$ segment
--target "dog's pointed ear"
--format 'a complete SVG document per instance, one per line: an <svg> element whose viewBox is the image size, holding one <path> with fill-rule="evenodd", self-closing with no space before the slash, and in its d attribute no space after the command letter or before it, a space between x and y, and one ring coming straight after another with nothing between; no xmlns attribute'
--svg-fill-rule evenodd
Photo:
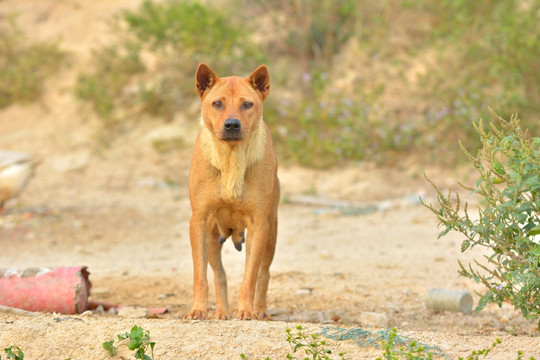
<svg viewBox="0 0 540 360"><path fill-rule="evenodd" d="M209 66L204 63L200 63L197 69L196 76L196 89L200 97L202 98L208 90L212 88L215 84L219 78L215 73Z"/></svg>
<svg viewBox="0 0 540 360"><path fill-rule="evenodd" d="M270 89L270 76L267 68L264 64L255 69L248 78L248 80L251 85L261 96L263 100L266 98L269 93Z"/></svg>

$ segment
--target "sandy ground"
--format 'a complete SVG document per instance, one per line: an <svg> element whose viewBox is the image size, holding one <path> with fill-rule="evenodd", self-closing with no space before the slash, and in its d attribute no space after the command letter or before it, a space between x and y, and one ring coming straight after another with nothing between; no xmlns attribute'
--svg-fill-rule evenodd
<svg viewBox="0 0 540 360"><path fill-rule="evenodd" d="M106 37L106 21L118 9L133 5L131 1L96 2L1 0L0 12L21 11L19 24L39 38L60 38L64 47L72 52L72 66L48 84L48 91L39 103L0 110L0 149L29 152L43 159L36 175L21 197L8 205L7 212L0 217L0 268L16 267L87 265L91 275L91 299L141 307L168 307L168 313L152 318L128 318L97 311L83 315L40 314L33 317L0 312L0 348L15 344L23 349L27 359L101 359L106 356L100 344L137 324L148 330L156 344L155 359L239 359L242 352L251 358L283 359L292 350L285 340L285 330L302 323L307 333L318 332L325 326L376 330L360 320L362 312L384 313L390 327L398 327L399 333L440 348L451 360L489 346L497 336L503 341L487 358L492 359L515 359L519 350L540 359L540 338L537 330L509 306L489 306L480 313L468 314L426 311L423 298L429 289L439 287L455 290L482 290L477 285L457 275L457 259L466 263L481 253L460 253L460 238L454 234L437 241L437 221L431 213L415 201L418 193L429 199L434 193L421 175L424 170L443 188L451 187L459 179L470 180L468 171L435 168L418 164L403 164L390 169L363 164L322 171L283 166L280 170L284 200L280 207L278 244L269 291L269 305L274 321L186 321L181 318L191 307L192 273L188 231L190 213L187 183L191 147L159 155L152 147L152 140L181 136L191 145L198 121L180 116L171 123L144 123L105 150L95 142L99 124L76 104L69 90L77 65L86 62L88 51ZM234 306L242 277L244 257L228 241L223 252L229 284L230 303ZM299 196L377 205L376 211L341 212L326 205L307 205L297 201ZM379 348L358 346L352 341L327 341L335 354L343 350L349 359L373 359L383 354ZM125 350L119 357L132 358Z"/></svg>

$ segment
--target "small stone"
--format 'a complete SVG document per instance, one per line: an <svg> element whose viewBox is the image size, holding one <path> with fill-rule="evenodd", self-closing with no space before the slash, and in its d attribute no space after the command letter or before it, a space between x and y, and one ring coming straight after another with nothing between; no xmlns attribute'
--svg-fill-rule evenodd
<svg viewBox="0 0 540 360"><path fill-rule="evenodd" d="M301 288L297 290L294 295L296 296L311 295L313 290L312 288Z"/></svg>
<svg viewBox="0 0 540 360"><path fill-rule="evenodd" d="M387 328L388 326L388 320L385 314L372 312L362 312L360 315L360 321L363 327L368 327Z"/></svg>
<svg viewBox="0 0 540 360"><path fill-rule="evenodd" d="M137 318L144 318L148 316L148 310L145 308L139 307L129 306L127 307L123 307L118 310L118 316L126 318L130 318L134 319Z"/></svg>
<svg viewBox="0 0 540 360"><path fill-rule="evenodd" d="M113 315L117 315L118 313L118 312L117 308L113 307L111 307L107 312L108 314ZM101 307L101 308L104 313L104 310L102 306ZM99 307L98 308L99 310Z"/></svg>
<svg viewBox="0 0 540 360"><path fill-rule="evenodd" d="M158 294L158 299L164 299L166 298L175 296L175 294L173 293L163 293L159 295Z"/></svg>
<svg viewBox="0 0 540 360"><path fill-rule="evenodd" d="M110 295L110 291L108 287L92 287L91 292L93 296L101 297L108 296Z"/></svg>
<svg viewBox="0 0 540 360"><path fill-rule="evenodd" d="M93 312L91 310L87 310L80 314L81 317L91 317L93 316Z"/></svg>

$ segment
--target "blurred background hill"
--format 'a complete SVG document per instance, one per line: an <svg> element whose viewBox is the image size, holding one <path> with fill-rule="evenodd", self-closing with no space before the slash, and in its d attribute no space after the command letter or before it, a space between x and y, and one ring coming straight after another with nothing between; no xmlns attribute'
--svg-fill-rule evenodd
<svg viewBox="0 0 540 360"><path fill-rule="evenodd" d="M462 158L457 144L460 139L467 148L474 149L479 143L472 124L482 118L489 120L489 106L504 118L519 112L522 123L534 135L540 130L539 108L540 100L540 26L540 3L534 0L476 1L383 0L378 2L347 0L309 0L141 1L18 1L2 0L0 6L0 110L0 122L19 122L10 107L36 103L49 107L66 106L73 109L73 124L91 124L89 143L102 150L127 140L133 131L148 133L159 128L163 136L155 135L150 142L157 154L190 148L198 117L198 102L193 83L193 75L199 62L207 62L221 75L247 75L260 63L268 64L272 78L272 91L265 110L265 117L271 128L283 163L320 168L361 161L389 166L406 160L453 165ZM60 103L48 102L54 92L63 99ZM169 132L172 127L186 131Z"/></svg>

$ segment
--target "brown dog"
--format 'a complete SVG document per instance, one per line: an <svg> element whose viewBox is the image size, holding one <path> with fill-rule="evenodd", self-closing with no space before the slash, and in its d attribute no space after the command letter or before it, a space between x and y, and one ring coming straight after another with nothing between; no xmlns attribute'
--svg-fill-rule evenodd
<svg viewBox="0 0 540 360"><path fill-rule="evenodd" d="M241 250L247 227L245 271L239 295L239 301L236 315L237 319L262 319L268 317L266 297L270 275L269 270L274 255L277 233L277 209L279 198L279 182L277 176L277 163L269 130L263 119L263 103L270 91L270 78L267 68L263 65L258 68L247 78L235 76L219 78L207 64L199 64L196 75L196 88L202 100L202 119L201 128L195 143L189 179L192 216L190 223L190 238L194 269L194 298L192 310L186 315L185 319L205 319L208 312L208 293L207 268L209 262L214 272L217 304L214 318L227 320L229 316L227 293L227 282L221 259L221 250L224 242L230 235L237 250Z"/></svg>

